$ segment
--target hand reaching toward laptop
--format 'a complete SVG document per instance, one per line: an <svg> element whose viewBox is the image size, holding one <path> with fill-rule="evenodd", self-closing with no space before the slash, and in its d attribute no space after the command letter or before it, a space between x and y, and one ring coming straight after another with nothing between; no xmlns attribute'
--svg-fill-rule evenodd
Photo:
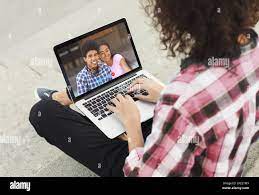
<svg viewBox="0 0 259 195"><path fill-rule="evenodd" d="M115 98L111 100L111 104L107 106L108 109L116 114L119 119L123 124L125 126L132 123L140 123L140 114L137 106L132 97L128 95L124 96L120 94ZM148 102L155 103L157 102L160 96L161 91L164 89L164 86L160 84L159 83L147 78L137 78L130 86L128 92L130 93L134 92L134 98L136 98L140 100ZM141 91L141 90L146 92L144 94L139 92Z"/></svg>
<svg viewBox="0 0 259 195"><path fill-rule="evenodd" d="M126 129L127 135L126 139L122 139L125 141L128 141L129 152L130 151L137 147L143 147L144 143L141 127L140 113L136 104L133 99L129 95L123 96L120 94L111 101L113 105L108 105L107 108L115 113ZM155 103L158 101L161 91L165 88L162 85L150 79L144 78L137 79L130 85L129 92L130 93L134 92L136 95L134 97L140 100ZM146 94L137 93L142 90L146 90Z"/></svg>
<svg viewBox="0 0 259 195"><path fill-rule="evenodd" d="M140 113L138 108L134 100L129 95L123 96L120 94L110 101L114 104L114 106L110 105L107 106L108 109L115 113L115 114L125 127L127 135L128 146L130 151L137 147L143 147L144 143L141 127Z"/></svg>
<svg viewBox="0 0 259 195"><path fill-rule="evenodd" d="M133 123L140 123L140 114L137 106L133 99L128 95L124 96L120 94L115 98L111 100L112 105L108 105L107 108L111 111L115 113L124 126L126 126ZM157 102L160 96L161 91L164 89L164 86L160 84L159 83L147 78L138 78L130 85L129 89L129 93L135 92L133 93L135 93L134 97L140 100L149 102L153 103ZM139 90L145 90L147 94L140 93L137 91L141 91Z"/></svg>

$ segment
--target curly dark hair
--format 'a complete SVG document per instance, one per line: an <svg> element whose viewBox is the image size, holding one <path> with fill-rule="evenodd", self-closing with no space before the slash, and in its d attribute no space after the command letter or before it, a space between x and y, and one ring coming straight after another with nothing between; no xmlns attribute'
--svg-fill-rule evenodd
<svg viewBox="0 0 259 195"><path fill-rule="evenodd" d="M241 53L239 44L237 40L242 31L255 26L259 18L259 0L142 0L145 11L152 19L154 27L160 32L160 38L165 48L169 50L170 56L176 57L176 53L183 53L196 60L203 62L207 60L211 57L222 58L228 58L233 59L239 57Z"/></svg>
<svg viewBox="0 0 259 195"><path fill-rule="evenodd" d="M81 50L82 57L86 57L87 53L92 50L94 50L98 51L98 45L96 41L92 40L88 40L86 41L83 43L82 43L80 48Z"/></svg>

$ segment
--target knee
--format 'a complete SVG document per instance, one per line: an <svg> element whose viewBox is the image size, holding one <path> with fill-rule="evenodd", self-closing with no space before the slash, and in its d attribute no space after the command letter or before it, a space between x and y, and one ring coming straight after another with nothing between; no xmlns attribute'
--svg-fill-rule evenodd
<svg viewBox="0 0 259 195"><path fill-rule="evenodd" d="M33 124L38 121L38 119L46 118L47 117L51 115L56 109L58 105L58 103L52 100L41 100L32 107L29 115L29 119L32 124Z"/></svg>
<svg viewBox="0 0 259 195"><path fill-rule="evenodd" d="M29 116L29 120L32 125L36 131L41 137L42 135L42 129L44 129L44 125L48 124L48 122L55 111L59 103L51 100L42 100L37 103L31 108Z"/></svg>

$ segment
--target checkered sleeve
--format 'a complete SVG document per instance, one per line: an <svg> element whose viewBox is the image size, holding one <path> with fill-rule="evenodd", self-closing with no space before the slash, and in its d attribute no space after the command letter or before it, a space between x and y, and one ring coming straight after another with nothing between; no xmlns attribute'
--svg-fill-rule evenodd
<svg viewBox="0 0 259 195"><path fill-rule="evenodd" d="M112 80L112 74L111 70L109 66L105 65L105 68L104 68L108 78L107 77L108 81Z"/></svg>
<svg viewBox="0 0 259 195"><path fill-rule="evenodd" d="M88 91L88 87L87 84L85 84L83 75L79 74L78 74L76 78L77 88L78 95L80 95L86 93Z"/></svg>
<svg viewBox="0 0 259 195"><path fill-rule="evenodd" d="M257 131L255 135L254 135L252 139L252 143L253 143L259 140L259 92L257 92L256 99L256 125Z"/></svg>
<svg viewBox="0 0 259 195"><path fill-rule="evenodd" d="M259 92L257 92L256 99L256 122L258 122L259 120Z"/></svg>
<svg viewBox="0 0 259 195"><path fill-rule="evenodd" d="M147 177L151 176L155 177L164 176L184 176L189 175L194 163L193 161L194 155L192 152L194 146L190 141L196 136L195 129L190 121L181 115L179 111L172 106L178 97L171 94L169 95L164 95L161 101L157 105L155 109L155 114L153 122L152 132L147 139L144 148L137 148L131 151L125 162L124 169L123 169L125 176L134 177Z"/></svg>

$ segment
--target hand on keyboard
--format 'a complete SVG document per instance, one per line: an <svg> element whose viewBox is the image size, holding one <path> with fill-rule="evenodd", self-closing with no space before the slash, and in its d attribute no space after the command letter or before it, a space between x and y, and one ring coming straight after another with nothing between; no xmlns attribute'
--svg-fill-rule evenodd
<svg viewBox="0 0 259 195"><path fill-rule="evenodd" d="M164 89L164 86L163 86L156 82L150 79L146 78L137 78L129 87L129 93L136 92L134 93L138 92L137 93L134 97L140 100L155 103L157 102L160 96L161 91Z"/></svg>
<svg viewBox="0 0 259 195"><path fill-rule="evenodd" d="M114 113L110 111L106 108L108 106L106 105L116 106L110 101L113 99L119 94L121 94L123 96L128 95L132 97L134 101L135 101L139 100L134 96L141 94L144 95L148 95L147 91L143 89L142 89L138 91L131 91L131 92L128 90L130 85L135 81L133 80L146 77L143 75L141 75L136 78L130 79L123 83L124 84L119 85L112 89L111 89L100 95L99 95L83 104L94 116L98 118L98 120L101 120L107 117L112 114Z"/></svg>
<svg viewBox="0 0 259 195"><path fill-rule="evenodd" d="M128 125L133 124L140 124L140 115L139 110L136 104L130 96L127 95L126 94L124 98L121 94L118 94L115 98L110 101L116 106L112 106L108 105L107 108L111 111L115 113L118 118L126 128Z"/></svg>

